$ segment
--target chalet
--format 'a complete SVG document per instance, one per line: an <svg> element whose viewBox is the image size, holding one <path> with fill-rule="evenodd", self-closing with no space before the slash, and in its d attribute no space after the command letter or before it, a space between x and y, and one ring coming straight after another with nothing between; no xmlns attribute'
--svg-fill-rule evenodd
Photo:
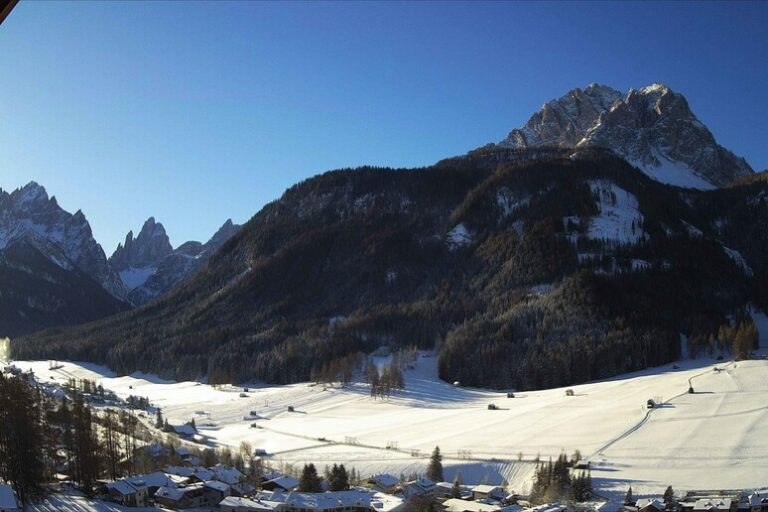
<svg viewBox="0 0 768 512"><path fill-rule="evenodd" d="M106 485L107 492L110 500L128 507L147 507L148 489L144 486L136 486L125 480L120 480Z"/></svg>
<svg viewBox="0 0 768 512"><path fill-rule="evenodd" d="M17 500L13 490L10 485L4 484L0 484L0 512L19 512L22 510Z"/></svg>
<svg viewBox="0 0 768 512"><path fill-rule="evenodd" d="M453 483L449 482L437 482L435 490L435 498L439 500L444 500L452 497L453 490ZM461 499L472 499L471 487L463 485L461 485L459 489L459 494Z"/></svg>
<svg viewBox="0 0 768 512"><path fill-rule="evenodd" d="M223 482L217 481L209 481L204 483L204 485L209 491L211 495L211 499L216 503L221 502L225 498L231 495L231 489L229 485Z"/></svg>
<svg viewBox="0 0 768 512"><path fill-rule="evenodd" d="M731 511L733 500L730 498L716 498L712 499L708 498L700 499L695 502L692 508L693 512L727 512Z"/></svg>
<svg viewBox="0 0 768 512"><path fill-rule="evenodd" d="M768 490L763 490L759 491L755 491L740 498L737 508L740 512L768 512Z"/></svg>
<svg viewBox="0 0 768 512"><path fill-rule="evenodd" d="M405 483L402 486L403 495L407 501L417 496L424 496L431 499L435 497L436 488L436 484L432 481L426 478L422 478L415 481Z"/></svg>
<svg viewBox="0 0 768 512"><path fill-rule="evenodd" d="M290 476L277 473L273 473L264 476L265 480L261 484L261 489L269 491L291 491L297 488L299 484L298 480Z"/></svg>
<svg viewBox="0 0 768 512"><path fill-rule="evenodd" d="M162 487L155 493L154 497L155 503L167 508L180 509L214 507L223 499L220 490L214 488L202 482L199 482L182 488L176 488Z"/></svg>
<svg viewBox="0 0 768 512"><path fill-rule="evenodd" d="M172 477L160 471L148 474L130 477L106 484L105 488L110 500L129 507L145 507L150 497L154 495L159 488L164 486L171 487L175 487L179 484Z"/></svg>
<svg viewBox="0 0 768 512"><path fill-rule="evenodd" d="M482 500L487 499L498 500L502 500L508 495L501 486L484 485L477 485L471 488L473 499L476 500Z"/></svg>
<svg viewBox="0 0 768 512"><path fill-rule="evenodd" d="M656 499L643 498L636 501L635 505L638 511L639 512L660 512L665 510L665 504L662 502Z"/></svg>
<svg viewBox="0 0 768 512"><path fill-rule="evenodd" d="M213 472L213 479L230 485L234 485L244 481L246 476L241 472L238 469L220 464L219 464L209 469Z"/></svg>
<svg viewBox="0 0 768 512"><path fill-rule="evenodd" d="M219 502L218 508L224 512L274 512L274 508L271 506L263 502L241 497L230 496Z"/></svg>
<svg viewBox="0 0 768 512"><path fill-rule="evenodd" d="M400 479L390 474L377 474L372 476L368 479L368 483L371 484L373 489L393 495L400 483Z"/></svg>

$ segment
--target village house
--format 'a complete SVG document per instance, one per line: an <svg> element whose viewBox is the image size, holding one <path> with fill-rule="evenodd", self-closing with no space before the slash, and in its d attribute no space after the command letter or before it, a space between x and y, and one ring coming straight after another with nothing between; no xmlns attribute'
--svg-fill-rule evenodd
<svg viewBox="0 0 768 512"><path fill-rule="evenodd" d="M539 505L535 507L525 508L522 512L570 512L570 509L566 506L559 503L549 503L547 504Z"/></svg>
<svg viewBox="0 0 768 512"><path fill-rule="evenodd" d="M14 492L10 485L4 484L0 484L0 512L20 512L21 508L17 500Z"/></svg>
<svg viewBox="0 0 768 512"><path fill-rule="evenodd" d="M507 494L502 487L498 486L486 485L483 484L472 487L472 495L474 500L483 500L488 499L501 501L506 498Z"/></svg>
<svg viewBox="0 0 768 512"><path fill-rule="evenodd" d="M206 507L215 507L223 498L221 490L207 484L207 482L198 482L182 488L178 488L162 487L155 493L154 498L156 504L169 508L174 509L201 508Z"/></svg>
<svg viewBox="0 0 768 512"><path fill-rule="evenodd" d="M403 495L407 501L418 496L423 496L431 499L435 499L436 488L436 484L432 481L426 478L422 478L414 481L404 483L402 486Z"/></svg>
<svg viewBox="0 0 768 512"><path fill-rule="evenodd" d="M261 489L269 491L291 491L297 488L300 482L296 478L278 473L272 473L263 476L264 480L261 484Z"/></svg>
<svg viewBox="0 0 768 512"><path fill-rule="evenodd" d="M400 483L400 479L390 474L377 474L372 476L368 479L368 483L372 486L373 489L389 494L393 494L398 488Z"/></svg>
<svg viewBox="0 0 768 512"><path fill-rule="evenodd" d="M263 502L241 497L230 496L225 498L218 505L220 510L224 512L274 512L274 508Z"/></svg>
<svg viewBox="0 0 768 512"><path fill-rule="evenodd" d="M716 498L712 499L708 498L700 499L695 502L692 508L693 512L730 512L733 505L733 500L730 498Z"/></svg>
<svg viewBox="0 0 768 512"><path fill-rule="evenodd" d="M665 510L665 504L661 501L657 499L645 498L637 500L635 506L638 512L660 512Z"/></svg>
<svg viewBox="0 0 768 512"><path fill-rule="evenodd" d="M109 499L124 506L131 507L147 507L148 490L146 486L136 486L125 480L120 480L106 485L106 488Z"/></svg>
<svg viewBox="0 0 768 512"><path fill-rule="evenodd" d="M768 490L761 490L759 491L754 491L748 494L745 492L740 498L737 506L738 512L768 512Z"/></svg>

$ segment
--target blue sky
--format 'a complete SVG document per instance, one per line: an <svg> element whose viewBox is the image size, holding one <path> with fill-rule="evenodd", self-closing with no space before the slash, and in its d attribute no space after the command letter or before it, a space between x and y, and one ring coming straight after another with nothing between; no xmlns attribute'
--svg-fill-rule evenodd
<svg viewBox="0 0 768 512"><path fill-rule="evenodd" d="M575 2L571 3L351 2L286 3L244 2L34 2L22 0L0 29L0 188L12 189L36 179L69 211L83 210L108 255L131 228L135 233L150 214L164 224L175 246L189 239L206 240L227 217L242 223L293 183L329 169L359 165L420 166L499 140L550 99L595 81L624 90L660 81L683 94L720 143L744 157L758 170L768 167L768 3Z"/></svg>

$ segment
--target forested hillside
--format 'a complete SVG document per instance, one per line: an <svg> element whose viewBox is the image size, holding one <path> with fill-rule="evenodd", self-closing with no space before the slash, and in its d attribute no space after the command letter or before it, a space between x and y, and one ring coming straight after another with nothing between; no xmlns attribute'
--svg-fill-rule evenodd
<svg viewBox="0 0 768 512"><path fill-rule="evenodd" d="M576 383L670 361L680 353L680 333L686 334L694 350L721 350L732 341L716 337L725 321L738 322L749 303L767 309L768 183L758 180L707 192L682 189L656 182L607 151L593 149L577 152L539 148L533 151L488 148L426 168L409 170L366 168L332 171L300 183L255 215L209 262L197 276L154 303L96 322L71 328L53 329L12 341L12 354L18 358L65 358L98 362L124 373L140 370L178 379L208 376L212 382L259 380L282 383L304 380L330 362L383 345L438 348L441 378L473 385L527 389Z"/></svg>

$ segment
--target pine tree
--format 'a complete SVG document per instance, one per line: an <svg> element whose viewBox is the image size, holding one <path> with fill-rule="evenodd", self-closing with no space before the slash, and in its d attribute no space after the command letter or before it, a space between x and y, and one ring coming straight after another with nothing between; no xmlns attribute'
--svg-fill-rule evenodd
<svg viewBox="0 0 768 512"><path fill-rule="evenodd" d="M439 482L443 481L443 475L442 456L440 451L439 446L436 446L432 452L426 474L427 478L435 482Z"/></svg>
<svg viewBox="0 0 768 512"><path fill-rule="evenodd" d="M311 463L305 466L304 465L299 484L299 492L322 492L321 482L314 464Z"/></svg>
<svg viewBox="0 0 768 512"><path fill-rule="evenodd" d="M335 463L329 473L328 481L329 483L329 489L332 491L340 491L349 489L349 477L343 464L338 467Z"/></svg>
<svg viewBox="0 0 768 512"><path fill-rule="evenodd" d="M633 499L632 487L630 486L625 496L624 503L624 505L629 506L634 506L635 502L634 497Z"/></svg>
<svg viewBox="0 0 768 512"><path fill-rule="evenodd" d="M460 498L461 494L461 487L460 474L461 473L457 472L453 482L453 485L451 489L450 498Z"/></svg>
<svg viewBox="0 0 768 512"><path fill-rule="evenodd" d="M671 485L666 488L663 496L663 500L666 506L665 507L666 510L669 511L675 510L677 505L675 498L674 491Z"/></svg>
<svg viewBox="0 0 768 512"><path fill-rule="evenodd" d="M28 383L21 378L15 377L6 378L0 372L0 479L10 483L20 500L24 503L34 502L44 495L43 483L45 467L42 458L43 454L42 435L38 408L34 401L34 395Z"/></svg>
<svg viewBox="0 0 768 512"><path fill-rule="evenodd" d="M164 423L162 414L160 408L157 409L156 417L155 428L159 429L163 429L164 427Z"/></svg>

